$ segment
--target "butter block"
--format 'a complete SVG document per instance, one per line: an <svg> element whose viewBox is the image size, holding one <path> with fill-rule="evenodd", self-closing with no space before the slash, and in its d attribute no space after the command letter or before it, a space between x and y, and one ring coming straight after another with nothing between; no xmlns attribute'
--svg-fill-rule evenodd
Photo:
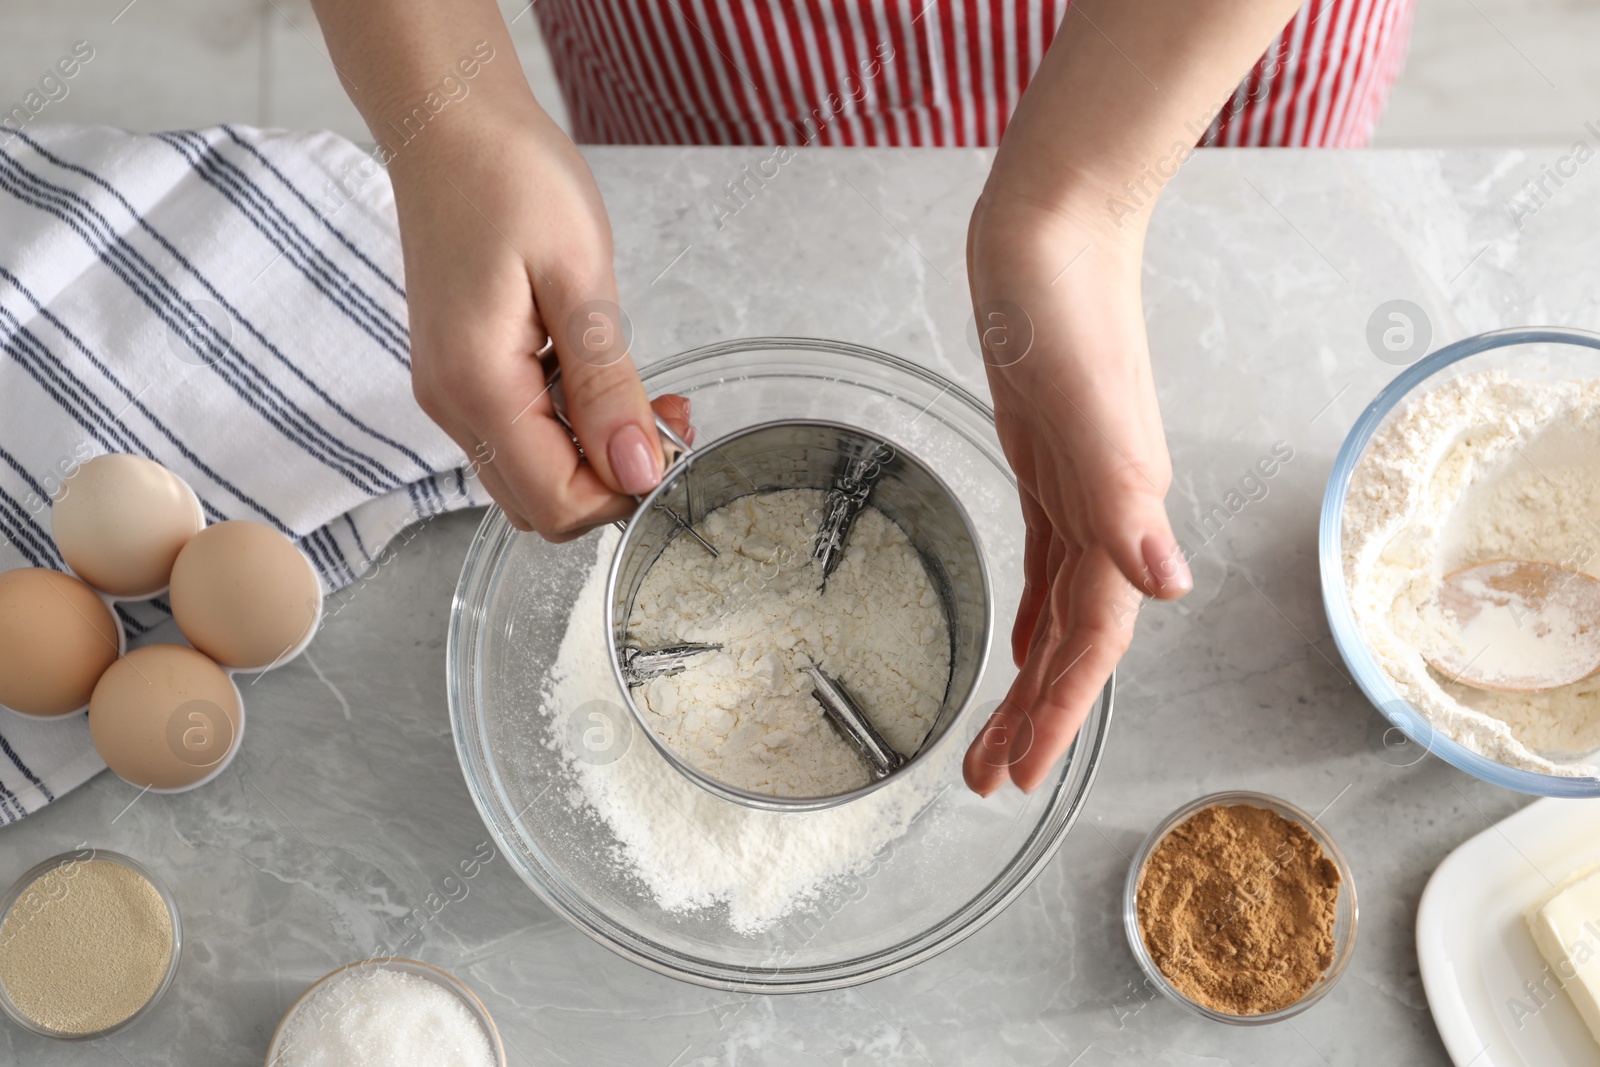
<svg viewBox="0 0 1600 1067"><path fill-rule="evenodd" d="M1564 881L1526 912L1526 920L1536 945L1549 966L1550 984L1562 989L1577 1009L1596 1041L1600 1044L1600 865L1578 872Z"/></svg>

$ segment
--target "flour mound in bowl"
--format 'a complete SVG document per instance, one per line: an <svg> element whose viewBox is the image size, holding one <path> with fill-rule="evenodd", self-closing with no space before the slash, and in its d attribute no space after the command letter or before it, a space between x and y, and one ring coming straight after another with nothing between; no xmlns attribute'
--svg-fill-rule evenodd
<svg viewBox="0 0 1600 1067"><path fill-rule="evenodd" d="M597 557L578 596L540 702L546 721L545 744L564 754L574 785L561 794L563 802L592 815L609 834L595 839L617 864L619 877L636 879L662 909L680 914L725 907L727 925L740 934L755 935L823 896L831 885L871 869L957 779L962 747L948 744L902 772L878 790L839 808L794 813L758 810L725 800L694 784L637 733L617 760L599 765L580 758L569 743L569 717L594 700L608 701L622 714L602 623L608 568L620 535L608 527L596 539Z"/></svg>
<svg viewBox="0 0 1600 1067"><path fill-rule="evenodd" d="M830 796L865 786L872 780L859 752L826 720L803 667L814 663L845 686L886 741L904 756L915 754L940 710L950 673L950 636L942 605L917 551L899 526L870 505L856 517L840 562L825 584L810 552L827 494L821 490L791 489L743 496L706 515L698 530L719 550L714 558L693 537L677 536L645 574L628 623L628 641L648 649L688 642L721 645L720 651L696 657L681 674L657 677L636 694L647 719L670 748L707 776L749 792L792 797Z"/></svg>
<svg viewBox="0 0 1600 1067"><path fill-rule="evenodd" d="M1495 370L1463 375L1411 400L1373 437L1353 473L1343 512L1343 571L1353 614L1375 658L1403 697L1439 731L1473 751L1510 767L1560 776L1600 776L1600 676L1537 694L1490 692L1455 683L1429 666L1419 651L1437 640L1438 613L1432 602L1441 578L1468 565L1505 558L1552 563L1600 577L1600 381L1546 383Z"/></svg>

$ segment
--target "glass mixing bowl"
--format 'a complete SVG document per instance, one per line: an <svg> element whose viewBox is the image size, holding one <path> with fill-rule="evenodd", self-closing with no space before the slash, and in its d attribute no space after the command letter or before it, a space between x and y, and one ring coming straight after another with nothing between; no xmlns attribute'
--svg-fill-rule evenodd
<svg viewBox="0 0 1600 1067"><path fill-rule="evenodd" d="M1335 642L1354 679L1372 704L1422 752L1432 752L1455 767L1491 783L1529 794L1562 797L1600 797L1600 779L1558 776L1511 767L1488 758L1435 731L1426 718L1404 699L1376 660L1356 622L1346 588L1342 555L1343 508L1352 476L1371 438L1397 416L1409 400L1463 375L1496 369L1512 370L1519 377L1541 381L1567 381L1600 377L1600 335L1561 327L1506 329L1469 337L1436 351L1407 368L1384 388L1356 421L1337 455L1324 496L1319 528L1319 558L1324 605Z"/></svg>
<svg viewBox="0 0 1600 1067"><path fill-rule="evenodd" d="M959 759L945 764L946 778L903 835L769 929L747 934L733 927L725 904L689 911L668 911L617 857L618 839L591 809L571 799L577 782L566 739L553 730L546 683L579 591L597 564L599 532L563 546L517 531L492 508L470 547L452 610L447 656L447 681L454 738L473 799L503 853L544 902L602 945L658 972L700 984L751 992L799 992L841 987L891 974L942 951L975 931L1021 893L1055 853L1080 811L1100 762L1112 708L1113 682L1108 682L1067 756L1031 796L1009 788L983 801L961 783ZM864 347L823 340L761 337L712 345L653 364L642 372L648 392L687 395L701 440L710 441L751 424L781 419L825 419L879 431L907 448L944 478L974 521L992 581L995 619L986 674L951 746L965 749L1014 679L1008 636L1021 591L1024 522L988 407L965 390L905 360ZM754 812L764 818L807 819L818 815ZM908 786L894 781L876 796Z"/></svg>

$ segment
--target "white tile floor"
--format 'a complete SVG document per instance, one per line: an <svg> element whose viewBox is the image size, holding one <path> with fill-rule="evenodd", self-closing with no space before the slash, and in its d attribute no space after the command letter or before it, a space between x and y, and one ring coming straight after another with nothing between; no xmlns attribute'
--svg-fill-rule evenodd
<svg viewBox="0 0 1600 1067"><path fill-rule="evenodd" d="M363 142L369 135L333 76L309 0L90 0L0 0L0 104L9 109L78 40L88 41L96 55L41 117L146 130L205 125L228 121L297 128L328 128ZM1411 57L1376 140L1386 146L1485 144L1568 144L1580 135L1585 121L1600 121L1600 61L1594 54L1600 38L1600 0L1419 0ZM500 0L537 96L560 117L564 112L528 0Z"/></svg>

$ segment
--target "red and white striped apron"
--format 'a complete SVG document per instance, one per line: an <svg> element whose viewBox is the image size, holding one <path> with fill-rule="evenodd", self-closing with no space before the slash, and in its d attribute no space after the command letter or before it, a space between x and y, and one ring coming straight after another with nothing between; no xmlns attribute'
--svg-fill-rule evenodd
<svg viewBox="0 0 1600 1067"><path fill-rule="evenodd" d="M660 144L994 145L1067 10L1066 0L617 0L541 0L535 5L579 143ZM1369 140L1404 58L1414 0L1309 0L1250 72L1201 142L1235 146L1363 146Z"/></svg>

